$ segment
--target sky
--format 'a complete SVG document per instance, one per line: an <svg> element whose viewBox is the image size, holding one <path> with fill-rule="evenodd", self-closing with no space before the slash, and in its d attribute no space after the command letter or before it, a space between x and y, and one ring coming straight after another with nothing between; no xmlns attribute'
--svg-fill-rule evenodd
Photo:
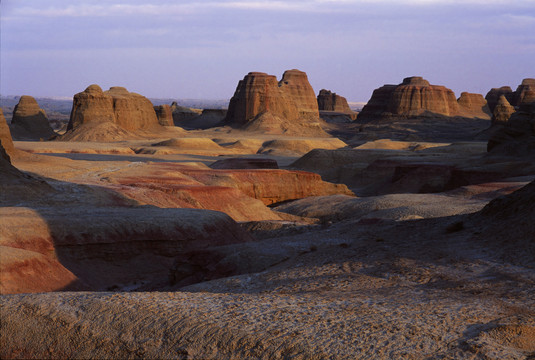
<svg viewBox="0 0 535 360"><path fill-rule="evenodd" d="M280 78L285 70L294 69L305 71L316 93L325 88L344 96L350 101L368 101L374 89L386 84L398 84L407 76L422 76L433 84L447 86L459 96L462 91L486 94L490 88L506 85L516 88L523 78L535 77L535 0L321 0L269 1L265 0L183 1L159 0L0 0L0 94L70 97L95 83L106 89L112 86L124 86L129 90L153 98L228 99L233 95L239 80L252 71L266 72Z"/></svg>

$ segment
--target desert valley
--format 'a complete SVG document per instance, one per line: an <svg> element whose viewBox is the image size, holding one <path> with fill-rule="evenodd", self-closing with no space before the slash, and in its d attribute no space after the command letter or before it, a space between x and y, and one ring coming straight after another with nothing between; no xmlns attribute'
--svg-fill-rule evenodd
<svg viewBox="0 0 535 360"><path fill-rule="evenodd" d="M238 82L230 103L196 108L178 101L158 104L119 85L106 90L92 83L67 102L48 100L46 112L42 101L27 95L3 100L0 124L0 351L1 359L39 358L272 359L535 359L535 78L519 79L519 84L497 84L485 94L455 93L446 85L434 85L417 75L375 89L363 108L351 106L344 97L326 89L313 89L305 72L294 69L277 76L251 71Z"/></svg>

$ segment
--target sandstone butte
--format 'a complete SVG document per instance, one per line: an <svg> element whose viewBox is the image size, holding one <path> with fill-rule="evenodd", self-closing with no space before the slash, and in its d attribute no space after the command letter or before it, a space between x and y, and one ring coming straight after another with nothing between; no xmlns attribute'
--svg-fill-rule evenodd
<svg viewBox="0 0 535 360"><path fill-rule="evenodd" d="M511 115L515 112L515 108L510 104L505 95L501 95L498 100L494 108L492 120L492 125L499 124L503 124L508 121Z"/></svg>
<svg viewBox="0 0 535 360"><path fill-rule="evenodd" d="M336 94L330 91L325 89L321 89L317 97L318 106L320 111L329 111L347 113L352 113L352 111L349 107L346 98Z"/></svg>
<svg viewBox="0 0 535 360"><path fill-rule="evenodd" d="M378 118L388 118L393 116L408 117L431 116L446 116L481 117L486 119L490 119L490 111L486 108L484 99L478 94L463 93L458 102L453 91L443 86L432 85L426 80L421 77L409 77L404 79L402 83L398 85L386 85L373 91L371 98L359 114L359 119L366 121L374 120Z"/></svg>
<svg viewBox="0 0 535 360"><path fill-rule="evenodd" d="M278 83L275 76L259 72L250 72L239 82L235 92L229 103L229 108L224 123L233 127L253 131L261 131L265 133L310 136L329 136L320 128L318 103L313 89L308 80L306 73L295 69L285 71L281 80Z"/></svg>
<svg viewBox="0 0 535 360"><path fill-rule="evenodd" d="M154 106L154 109L156 113L159 124L163 126L174 126L173 118L173 114L170 106L166 104L162 104L164 105Z"/></svg>
<svg viewBox="0 0 535 360"><path fill-rule="evenodd" d="M493 112L501 96L504 95L507 100L513 107L517 107L523 104L527 104L535 101L535 78L525 78L522 82L513 93L511 87L507 86L503 86L499 88L493 88L489 91L485 97L488 103L490 110Z"/></svg>
<svg viewBox="0 0 535 360"><path fill-rule="evenodd" d="M462 92L460 97L457 99L457 103L459 104L461 115L467 117L475 117L479 118L488 119L492 114L484 97L480 94L474 93Z"/></svg>
<svg viewBox="0 0 535 360"><path fill-rule="evenodd" d="M514 95L512 90L511 87L507 86L503 86L499 88L493 88L486 94L485 98L487 101L490 110L491 110L493 113L495 108L498 103L499 98L503 95L507 100L510 104L512 102L513 96Z"/></svg>
<svg viewBox="0 0 535 360"><path fill-rule="evenodd" d="M99 85L91 85L83 91L74 96L72 109L66 135L80 127L94 128L103 124L112 127L115 131L122 132L126 134L130 131L143 130L148 130L156 128L161 128L156 113L152 104L146 97L138 94L129 92L123 87L112 87L107 91L103 92Z"/></svg>
<svg viewBox="0 0 535 360"><path fill-rule="evenodd" d="M23 95L14 109L13 116L10 127L11 132L13 137L17 139L29 139L33 140L48 139L56 134L55 133L50 125L46 114L44 110L40 108L36 100L31 96Z"/></svg>

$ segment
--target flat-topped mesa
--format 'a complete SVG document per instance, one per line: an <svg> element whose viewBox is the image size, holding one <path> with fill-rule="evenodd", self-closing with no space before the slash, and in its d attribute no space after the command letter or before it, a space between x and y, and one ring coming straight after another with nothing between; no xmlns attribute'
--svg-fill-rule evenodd
<svg viewBox="0 0 535 360"><path fill-rule="evenodd" d="M405 117L428 116L458 116L460 109L453 91L443 86L434 85L430 85L428 81L420 77L409 77L404 79L402 83L398 85L386 85L374 91L372 97L366 106L362 110L359 115L359 119L366 120L373 120L379 117L401 116Z"/></svg>
<svg viewBox="0 0 535 360"><path fill-rule="evenodd" d="M494 109L492 120L492 125L499 124L505 124L509 119L511 115L515 112L515 108L509 103L505 95L501 95Z"/></svg>
<svg viewBox="0 0 535 360"><path fill-rule="evenodd" d="M522 106L520 105L531 103L535 101L535 78L527 78L522 81L521 85L519 85L514 93L511 103L511 105L516 106Z"/></svg>
<svg viewBox="0 0 535 360"><path fill-rule="evenodd" d="M350 109L348 104L346 98L336 94L330 91L331 90L321 89L317 97L318 107L320 111L329 111L347 113L352 113L351 109Z"/></svg>
<svg viewBox="0 0 535 360"><path fill-rule="evenodd" d="M159 124L163 126L174 126L173 115L171 108L168 104L162 104L164 105L154 106L154 108Z"/></svg>
<svg viewBox="0 0 535 360"><path fill-rule="evenodd" d="M103 92L100 86L94 84L74 96L70 120L67 130L73 129L83 124L103 122L112 122L124 129L131 130L145 129L150 127L159 126L158 118L151 102L145 96L129 92L125 87L112 87L107 91Z"/></svg>
<svg viewBox="0 0 535 360"><path fill-rule="evenodd" d="M503 86L499 88L493 88L486 94L485 98L487 101L487 103L491 112L494 112L494 109L497 104L500 97L500 96L504 95L509 103L511 103L513 99L514 95L513 91L512 91L511 87L507 86Z"/></svg>
<svg viewBox="0 0 535 360"><path fill-rule="evenodd" d="M422 115L430 113L448 116L452 116L457 114L459 110L455 95L452 90L448 89L444 86L430 85L428 81L420 77L411 77L404 79L402 83L393 91L388 109L392 114L414 116Z"/></svg>
<svg viewBox="0 0 535 360"><path fill-rule="evenodd" d="M487 102L484 97L480 94L474 93L462 92L461 95L457 101L459 105L461 114L462 116L471 117L476 117L486 119L490 119L491 115L490 109L488 107Z"/></svg>
<svg viewBox="0 0 535 360"><path fill-rule="evenodd" d="M50 125L46 114L44 110L40 108L36 100L32 96L22 95L13 112L13 117L10 125L12 136L18 139L47 139L55 135L55 133Z"/></svg>
<svg viewBox="0 0 535 360"><path fill-rule="evenodd" d="M260 72L250 72L239 82L235 92L229 103L229 108L224 123L233 127L254 131L262 131L268 133L309 136L328 136L319 126L319 113L318 106L314 91L308 82L306 73L296 70L289 70L284 73L282 80L278 83L275 76Z"/></svg>

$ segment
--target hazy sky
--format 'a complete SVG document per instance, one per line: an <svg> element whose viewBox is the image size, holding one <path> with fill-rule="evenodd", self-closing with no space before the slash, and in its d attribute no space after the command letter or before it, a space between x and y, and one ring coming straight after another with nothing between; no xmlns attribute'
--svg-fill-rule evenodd
<svg viewBox="0 0 535 360"><path fill-rule="evenodd" d="M353 101L367 101L374 89L386 83L400 83L405 76L422 75L432 83L449 87L459 96L461 91L485 93L492 87L507 85L515 88L524 77L535 77L535 0L360 0L272 1L254 0L202 1L140 0L0 0L1 20L0 91L2 95L71 96L95 82L105 89L117 85L150 97L223 99L231 97L239 80L250 71L261 71L281 77L284 70L296 68L306 72L316 93L322 88L329 89Z"/></svg>

